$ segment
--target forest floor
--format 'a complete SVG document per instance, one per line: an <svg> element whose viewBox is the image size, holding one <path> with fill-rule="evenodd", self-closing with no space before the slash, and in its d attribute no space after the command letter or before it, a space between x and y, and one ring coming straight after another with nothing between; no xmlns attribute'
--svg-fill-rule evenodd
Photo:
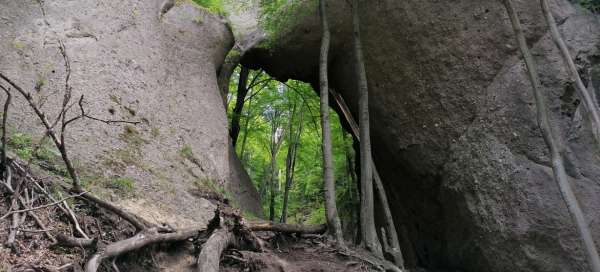
<svg viewBox="0 0 600 272"><path fill-rule="evenodd" d="M72 219L68 216L64 206L58 205L44 197L29 186L25 186L24 198L29 207L46 207L21 213L19 228L13 246L7 244L11 231L12 215L8 214L10 210L11 196L4 187L0 187L0 217L8 216L0 220L0 272L42 271L49 272L70 271L77 272L82 271L86 261L103 245L129 238L135 235L135 229L128 223L113 213L97 207L77 198L71 198L65 201L76 217L82 231L97 242L92 247L64 246L54 240L63 234L67 237L81 237L75 229ZM368 252L358 249L339 250L328 243L325 236L313 234L287 234L260 231L254 233L264 243L262 252L239 250L232 248L225 251L221 257L220 271L230 272L237 271L295 272L306 271L384 271L374 265L377 261ZM195 264L197 255L202 245L199 238L177 243L161 243L145 247L103 262L98 271L196 271ZM26 173L13 172L13 179L38 184L42 190L57 199L63 199L67 194L57 185L65 181L49 176L41 178L26 167ZM220 201L219 205L228 205Z"/></svg>

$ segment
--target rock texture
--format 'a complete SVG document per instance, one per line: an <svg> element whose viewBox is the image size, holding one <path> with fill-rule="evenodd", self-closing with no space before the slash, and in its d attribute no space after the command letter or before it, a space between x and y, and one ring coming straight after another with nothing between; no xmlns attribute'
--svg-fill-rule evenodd
<svg viewBox="0 0 600 272"><path fill-rule="evenodd" d="M67 145L79 168L94 190L151 221L165 222L176 226L205 223L213 216L211 203L201 197L197 188L216 187L236 188L246 193L233 196L253 213L261 215L260 201L256 192L243 170L236 165L237 157L229 152L230 148L225 110L216 83L216 73L233 42L231 31L220 17L213 15L190 3L179 1L143 1L131 0L98 1L92 0L14 1L0 1L0 70L35 95L35 101L47 99L43 107L52 120L59 110L66 76L64 62L58 48L59 40L64 43L72 71L70 80L76 101L80 94L85 95L85 107L90 114L100 118L140 121L139 125L109 125L89 120L76 122L68 132ZM38 139L42 134L39 124L21 99L13 104L9 121L14 130L24 132ZM132 194L125 197L104 190L95 181L100 179L109 180L118 177L127 177L134 181Z"/></svg>
<svg viewBox="0 0 600 272"><path fill-rule="evenodd" d="M383 0L365 2L361 13L363 41L370 89L371 119L375 160L384 178L409 266L423 266L427 268L470 271L589 271L579 238L552 176L547 149L536 124L533 97L507 15L500 1L482 1L468 0L452 1ZM569 149L571 181L593 231L594 239L600 244L600 146L593 142L587 120L559 54L550 37L538 1L516 1L528 39L538 63L544 91L548 96L553 122L560 131ZM279 79L295 78L316 84L318 69L319 23L316 12L306 12L309 16L301 18L279 37L276 47L257 49L247 55L243 62L247 66L264 69ZM591 75L585 72L592 66L594 82L599 78L600 23L597 17L564 0L550 1L560 28L588 83ZM341 93L356 114L357 102L351 39L351 17L347 1L330 0L333 37L330 72L332 87Z"/></svg>

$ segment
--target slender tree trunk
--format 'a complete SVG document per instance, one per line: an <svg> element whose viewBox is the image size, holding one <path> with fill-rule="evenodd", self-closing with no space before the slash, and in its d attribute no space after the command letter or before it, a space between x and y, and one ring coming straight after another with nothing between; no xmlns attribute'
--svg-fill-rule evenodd
<svg viewBox="0 0 600 272"><path fill-rule="evenodd" d="M353 0L352 8L353 14L353 27L354 49L356 60L356 75L358 79L359 103L360 149L361 179L361 218L362 238L366 248L378 256L382 256L381 246L378 239L375 227L374 216L374 204L371 159L370 161L371 153L369 115L368 88L360 34L359 7L359 0Z"/></svg>
<svg viewBox="0 0 600 272"><path fill-rule="evenodd" d="M303 112L301 108L299 119L299 124L296 132L293 137L294 138L290 137L291 140L288 149L288 156L286 160L286 179L284 191L283 207L282 208L281 223L285 223L287 219L287 210L288 206L289 192L293 183L295 170L297 149L300 141L300 137L302 132L303 126ZM290 125L290 136L292 129Z"/></svg>
<svg viewBox="0 0 600 272"><path fill-rule="evenodd" d="M404 261L399 242L398 237L393 218L382 181L373 161L372 157L370 157L373 174L373 178L375 182L375 187L383 209L384 215L386 238L387 236L388 241L384 241L390 246L386 249L392 257L393 255L394 263L401 268L404 266ZM353 118L348 107L342 97L335 91L331 90L332 95L335 97L337 103L349 125L350 125L351 131L357 140L360 141L359 126Z"/></svg>
<svg viewBox="0 0 600 272"><path fill-rule="evenodd" d="M572 78L575 82L576 89L580 97L583 101L583 104L589 113L592 126L592 131L596 141L600 145L600 114L596 103L588 92L583 82L572 58L568 48L559 31L554 18L550 10L547 0L540 0L540 2L544 16L549 26L552 37L561 54L569 72Z"/></svg>
<svg viewBox="0 0 600 272"><path fill-rule="evenodd" d="M245 149L249 131L249 121L251 117L251 113L250 109L251 109L252 98L251 97L248 101L248 105L247 109L248 112L244 122L244 134L242 140L242 144L240 150L240 158L244 164L245 162Z"/></svg>
<svg viewBox="0 0 600 272"><path fill-rule="evenodd" d="M393 257L393 262L400 268L404 268L404 261L400 246L398 237L396 229L388 200L385 191L382 181L379 174L374 166L372 162L373 168L375 187L377 190L380 201L383 208L385 226L385 230L386 235L384 239L389 239L385 242L388 244L387 252Z"/></svg>
<svg viewBox="0 0 600 272"><path fill-rule="evenodd" d="M237 94L236 103L232 113L232 118L230 130L230 136L232 140L232 143L234 147L236 146L240 130L240 121L243 108L246 96L248 92L247 85L249 70L248 68L242 66L240 72L237 90Z"/></svg>
<svg viewBox="0 0 600 272"><path fill-rule="evenodd" d="M275 202L277 190L278 173L277 166L277 155L279 151L285 132L280 130L280 123L279 121L281 113L276 109L272 116L271 125L271 135L270 152L271 156L270 173L269 183L270 191L269 216L270 221L275 221Z"/></svg>
<svg viewBox="0 0 600 272"><path fill-rule="evenodd" d="M536 103L537 111L537 121L542 133L544 140L550 151L552 160L552 166L555 179L559 187L562 196L572 217L584 244L591 270L594 272L600 272L600 259L589 228L575 195L570 185L564 166L559 139L560 136L554 132L549 121L548 110L546 106L546 99L541 89L541 84L539 80L536 65L527 45L517 13L511 0L502 0L505 6L515 33L519 46L524 58L527 67L529 79L531 83Z"/></svg>
<svg viewBox="0 0 600 272"><path fill-rule="evenodd" d="M338 245L344 246L343 236L341 228L341 223L338 214L336 204L335 182L334 177L332 147L330 122L329 118L328 85L328 55L330 43L330 33L326 11L326 5L325 0L320 0L320 10L322 30L322 36L320 56L320 106L321 116L322 138L323 170L324 182L325 204L326 216L329 234L332 235Z"/></svg>

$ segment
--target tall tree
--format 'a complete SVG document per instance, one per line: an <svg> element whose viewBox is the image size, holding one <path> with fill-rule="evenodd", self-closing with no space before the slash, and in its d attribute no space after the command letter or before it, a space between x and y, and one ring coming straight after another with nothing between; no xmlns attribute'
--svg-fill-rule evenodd
<svg viewBox="0 0 600 272"><path fill-rule="evenodd" d="M299 144L302 131L303 127L303 108L304 104L300 107L298 125L295 133L292 133L295 113L295 109L296 105L294 103L294 109L291 116L290 121L288 141L288 151L286 161L285 183L284 192L282 211L280 222L285 223L287 219L287 213L289 196L289 192L293 183L296 163L296 159L297 149Z"/></svg>
<svg viewBox="0 0 600 272"><path fill-rule="evenodd" d="M241 115L243 108L246 96L248 92L247 83L250 69L242 66L240 72L238 84L237 89L237 95L235 107L233 109L232 113L232 117L230 129L230 136L232 140L232 143L235 148L240 130L240 123Z"/></svg>
<svg viewBox="0 0 600 272"><path fill-rule="evenodd" d="M269 149L270 153L269 181L268 185L270 191L269 214L269 219L273 222L275 219L275 203L277 191L278 172L277 165L277 155L279 151L284 138L285 131L281 126L281 121L282 111L276 108L271 108L268 114L271 122L270 143Z"/></svg>
<svg viewBox="0 0 600 272"><path fill-rule="evenodd" d="M388 246L384 249L388 254L392 256L394 263L401 268L404 266L404 261L399 242L395 225L383 183L371 156L371 165L373 173L373 178L378 197L383 211L385 226L385 230L384 245ZM359 128L342 96L333 90L330 90L351 129L352 133L357 140L360 141Z"/></svg>
<svg viewBox="0 0 600 272"><path fill-rule="evenodd" d="M330 33L327 16L325 0L319 0L322 34L320 57L320 107L321 117L322 139L323 171L325 200L325 211L329 234L332 235L338 245L344 246L341 224L338 214L336 204L335 182L334 178L331 131L329 116L328 88L328 56L330 44Z"/></svg>
<svg viewBox="0 0 600 272"><path fill-rule="evenodd" d="M578 94L583 101L583 105L589 114L592 126L592 131L596 141L600 145L600 114L598 110L597 101L595 101L586 88L571 56L567 46L562 37L559 31L554 18L549 7L547 0L540 0L540 1L544 16L550 29L551 35L562 56L565 63L566 67L575 83Z"/></svg>
<svg viewBox="0 0 600 272"><path fill-rule="evenodd" d="M541 90L541 84L539 79L536 65L530 52L516 11L512 0L502 0L507 11L528 71L528 76L531 83L537 110L537 121L543 136L544 140L550 151L554 176L560 190L561 194L572 217L584 244L591 270L594 272L600 272L600 259L589 228L575 195L570 185L565 169L561 150L565 149L561 145L558 133L553 130L550 123L545 97Z"/></svg>
<svg viewBox="0 0 600 272"><path fill-rule="evenodd" d="M378 256L382 256L381 244L379 242L375 228L374 213L373 186L371 162L371 152L369 116L368 87L362 48L360 31L359 8L359 0L352 0L354 52L356 59L355 69L358 81L359 103L359 118L360 142L361 186L361 221L362 239L366 248Z"/></svg>

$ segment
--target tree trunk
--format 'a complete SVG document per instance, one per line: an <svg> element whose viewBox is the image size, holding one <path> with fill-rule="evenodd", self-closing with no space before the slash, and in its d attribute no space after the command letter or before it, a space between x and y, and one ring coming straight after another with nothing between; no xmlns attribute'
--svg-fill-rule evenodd
<svg viewBox="0 0 600 272"><path fill-rule="evenodd" d="M288 152L286 160L286 177L283 202L282 213L280 221L281 223L285 223L287 219L287 212L289 195L289 191L293 183L296 160L297 148L300 141L300 137L302 132L303 126L303 112L301 107L299 119L299 124L296 133L292 135L292 127L290 124L290 134L288 148ZM292 123L293 118L290 122Z"/></svg>
<svg viewBox="0 0 600 272"><path fill-rule="evenodd" d="M388 241L384 241L389 244L388 252L394 259L394 263L401 268L404 266L404 261L399 242L398 237L393 218L382 181L373 161L371 156L370 160L373 173L373 177L379 198L380 199L384 214L384 218L386 230L385 230ZM350 125L351 131L357 140L360 141L359 128L352 116L343 98L335 91L331 90L332 95L335 97L337 103L349 125Z"/></svg>
<svg viewBox="0 0 600 272"><path fill-rule="evenodd" d="M320 57L320 105L321 117L322 139L323 169L325 201L325 207L328 230L335 240L338 245L344 246L341 224L338 214L336 204L335 182L334 177L332 147L330 122L329 118L328 85L328 55L330 43L330 33L326 11L326 5L325 0L320 0L320 10L322 30L322 35Z"/></svg>
<svg viewBox="0 0 600 272"><path fill-rule="evenodd" d="M244 123L244 134L242 140L242 144L240 150L240 158L243 164L245 165L246 160L245 159L245 149L249 131L249 122L251 117L251 113L250 109L251 109L252 98L249 98L248 101L247 114Z"/></svg>
<svg viewBox="0 0 600 272"><path fill-rule="evenodd" d="M197 272L217 272L219 271L221 255L228 247L236 243L235 235L226 227L222 227L214 231L209 238L204 244L200 253L197 260Z"/></svg>
<svg viewBox="0 0 600 272"><path fill-rule="evenodd" d="M275 204L276 188L275 184L278 176L276 159L277 153L272 151L271 156L270 174L269 185L269 191L270 195L269 200L270 198L269 207L269 220L274 222L275 218Z"/></svg>
<svg viewBox="0 0 600 272"><path fill-rule="evenodd" d="M269 185L270 191L269 216L270 221L275 221L275 208L276 190L276 181L278 181L277 159L277 155L281 146L282 141L285 134L285 130L280 128L280 121L281 113L279 110L275 110L272 117L271 122L271 139L270 148L271 162L269 171L270 171Z"/></svg>
<svg viewBox="0 0 600 272"><path fill-rule="evenodd" d="M354 49L356 60L356 75L358 79L359 102L360 150L361 178L361 220L362 238L366 248L378 256L382 256L381 246L378 239L375 227L374 217L373 184L372 180L371 153L369 115L368 88L360 34L359 7L359 0L353 0L352 8L353 14L353 27Z"/></svg>
<svg viewBox="0 0 600 272"><path fill-rule="evenodd" d="M232 118L230 130L230 137L231 137L234 148L236 145L240 130L240 121L246 95L248 94L247 83L249 73L249 69L242 66L240 72L239 80L238 84L237 93L236 103L232 113Z"/></svg>
<svg viewBox="0 0 600 272"><path fill-rule="evenodd" d="M582 240L583 240L591 271L596 272L600 272L600 259L587 223L582 211L569 183L565 169L561 152L562 148L559 142L559 135L552 130L546 105L546 99L541 90L541 84L539 80L536 65L527 45L517 13L511 0L503 0L518 42L521 51L527 67L529 79L531 83L536 103L537 111L537 121L542 133L545 142L549 149L552 160L552 166L555 179L558 184L561 194L574 221Z"/></svg>
<svg viewBox="0 0 600 272"><path fill-rule="evenodd" d="M285 233L313 234L323 234L326 230L326 225L298 225L278 223L266 222L264 223L250 223L249 226L250 229L255 232L262 231L267 231Z"/></svg>
<svg viewBox="0 0 600 272"><path fill-rule="evenodd" d="M378 196L381 202L381 205L383 209L386 234L384 238L389 240L385 242L388 244L387 251L393 258L393 262L400 268L404 268L404 261L400 246L398 237L396 229L393 218L385 191L384 187L379 174L374 166L372 162L373 168L375 187L378 193Z"/></svg>
<svg viewBox="0 0 600 272"><path fill-rule="evenodd" d="M569 72L573 80L574 80L577 91L580 97L583 101L583 105L589 113L592 126L592 131L596 141L600 146L600 114L598 111L598 107L592 96L588 93L567 47L559 31L554 18L549 8L547 0L540 0L540 1L544 16L549 26L552 37L561 54Z"/></svg>

